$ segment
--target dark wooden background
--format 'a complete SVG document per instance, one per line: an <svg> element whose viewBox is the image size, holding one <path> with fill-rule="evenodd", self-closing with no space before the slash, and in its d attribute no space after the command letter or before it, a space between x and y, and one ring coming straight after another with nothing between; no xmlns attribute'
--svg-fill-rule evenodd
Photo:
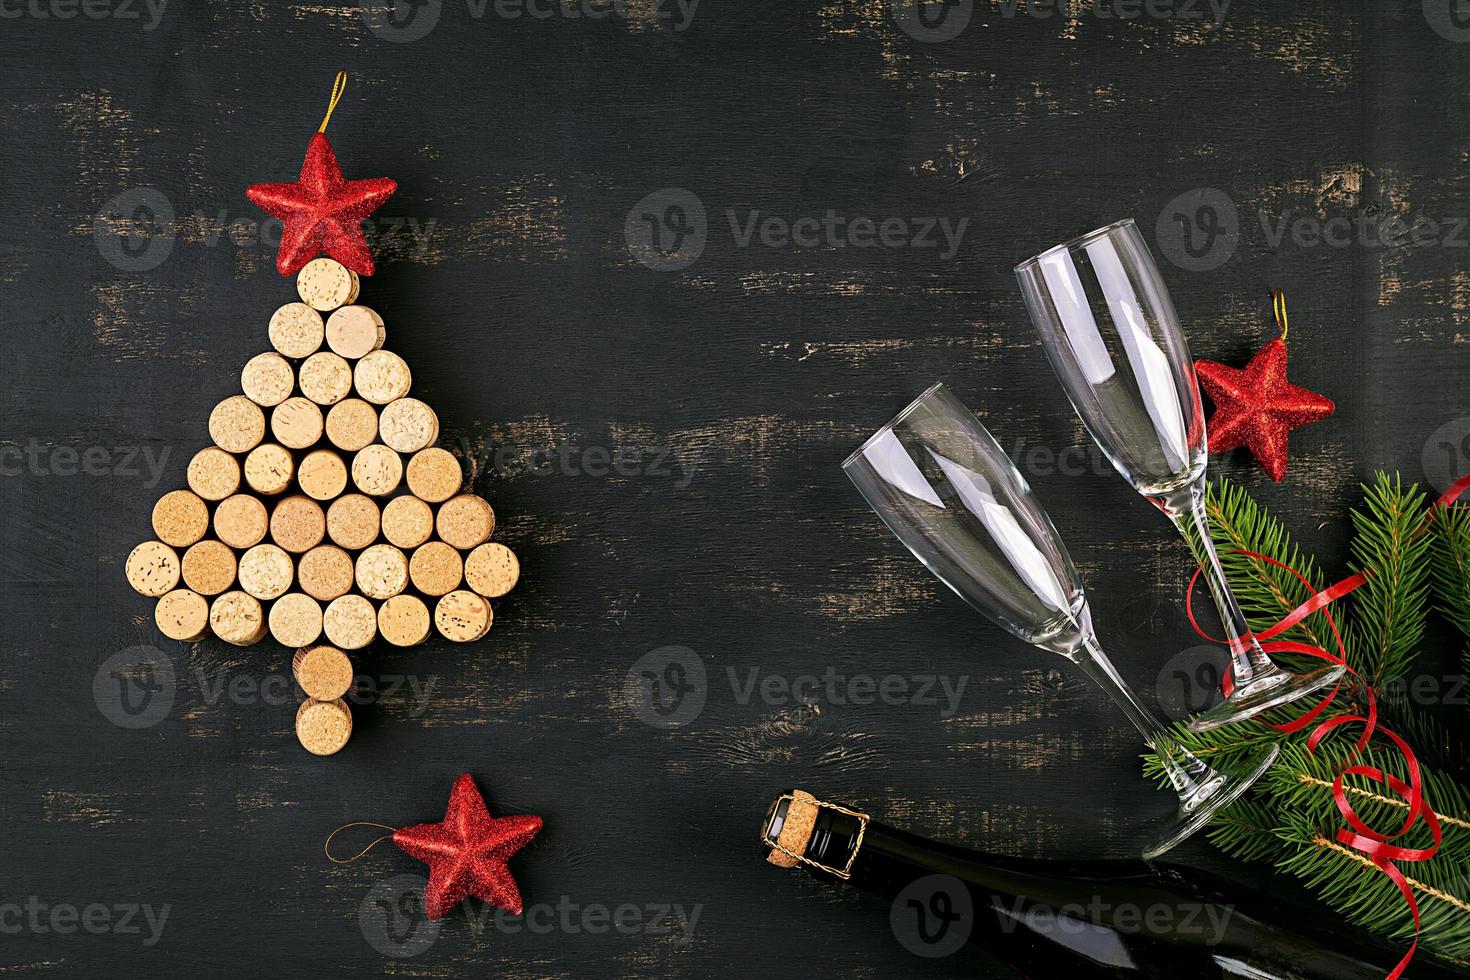
<svg viewBox="0 0 1470 980"><path fill-rule="evenodd" d="M169 908L158 941L126 931L5 931L0 966L7 975L464 975L1000 976L972 954L916 962L889 932L886 907L762 865L754 834L768 800L796 785L918 831L1013 855L1132 856L1172 805L1138 775L1139 740L1112 706L1073 671L987 624L926 575L868 513L837 467L853 445L932 381L943 378L1015 450L1087 578L1106 646L1145 695L1198 645L1181 614L1186 557L1174 534L1091 450L1039 351L1009 270L1017 260L1074 233L1132 214L1155 248L1197 354L1240 363L1270 336L1268 290L1288 290L1294 379L1337 400L1338 414L1293 436L1291 473L1276 487L1241 453L1217 460L1212 471L1245 481L1336 569L1358 483L1382 466L1443 483L1470 429L1470 230L1466 230L1470 35L1444 2L1252 2L1168 4L1176 16L1042 16L999 3L958 4L948 41L910 37L885 0L704 0L689 19L672 1L630 0L606 18L571 17L578 4L432 4L375 29L353 3L169 3L159 18L135 0L17 0L0 5L0 216L0 463L0 904ZM445 442L485 462L478 478L525 570L484 642L360 657L380 703L358 705L355 738L337 758L311 758L294 741L286 649L164 642L121 572L159 494L181 484L212 404L237 389L239 366L265 347L268 314L291 297L243 187L293 177L339 67L353 76L329 131L349 177L392 175L401 185L377 224L380 271L362 289L442 419ZM386 844L350 867L323 860L322 838L341 822L437 820L458 772L473 772L494 811L540 813L547 829L512 865L530 906L699 908L690 934L477 931L458 913L428 936L395 888L423 867ZM968 221L959 249L741 243L729 219L824 217ZM967 683L956 715L935 706L739 696L752 668L756 677L938 675ZM623 683L640 657L669 645L689 648L707 670L703 711L672 731L644 725ZM140 644L164 651L173 703L155 725L119 728L93 692L111 657ZM679 187L705 209L703 252L681 270L631 248L625 226ZM1422 244L1311 241L1306 232L1357 217L1434 221ZM164 197L174 222L129 220L148 187ZM1177 860L1220 868L1208 844L1191 842ZM158 483L129 459L166 454ZM629 473L586 473L618 451ZM563 447L574 465L527 465ZM71 471L90 449L93 475Z"/></svg>

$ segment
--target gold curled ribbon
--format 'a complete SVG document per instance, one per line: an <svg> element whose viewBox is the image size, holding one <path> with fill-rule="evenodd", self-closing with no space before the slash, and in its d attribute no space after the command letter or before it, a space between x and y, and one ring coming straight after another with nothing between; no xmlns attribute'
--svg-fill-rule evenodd
<svg viewBox="0 0 1470 980"><path fill-rule="evenodd" d="M392 838L395 829L386 825L372 822L357 821L342 825L332 832L326 839L323 846L325 857L334 863L341 864L350 864L363 857L376 845ZM344 859L335 857L330 853L330 842L336 835L344 830L358 826L372 827L389 831L389 833L374 840L352 857Z"/></svg>
<svg viewBox="0 0 1470 980"><path fill-rule="evenodd" d="M1273 309L1276 323L1280 331L1279 339L1285 342L1288 333L1289 325L1287 314L1286 299L1284 290L1278 288L1273 290Z"/></svg>
<svg viewBox="0 0 1470 980"><path fill-rule="evenodd" d="M344 69L336 74L326 113L318 129L318 133L324 133L335 109L340 101L345 90L348 74Z"/></svg>

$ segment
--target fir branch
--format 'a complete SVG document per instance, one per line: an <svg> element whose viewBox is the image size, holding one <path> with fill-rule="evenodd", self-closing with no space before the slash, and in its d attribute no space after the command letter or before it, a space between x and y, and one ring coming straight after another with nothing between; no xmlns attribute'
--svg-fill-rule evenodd
<svg viewBox="0 0 1470 980"><path fill-rule="evenodd" d="M1274 624L1322 588L1325 584L1312 559L1300 550L1282 524L1257 504L1243 488L1222 480L1208 488L1206 503L1213 539L1229 583L1253 630L1262 630ZM1326 616L1319 612L1310 616L1281 636L1337 651ZM1286 570L1241 553L1248 551L1267 556L1296 569L1310 584L1310 588Z"/></svg>
<svg viewBox="0 0 1470 980"><path fill-rule="evenodd" d="M1463 635L1470 637L1470 507L1453 507L1436 511L1432 523L1432 540L1430 548L1432 580L1438 608Z"/></svg>
<svg viewBox="0 0 1470 980"><path fill-rule="evenodd" d="M1392 679L1408 676L1424 632L1429 593L1429 535L1422 533L1428 504L1416 485L1404 488L1398 478L1379 473L1373 485L1366 488L1365 508L1351 512L1356 535L1351 548L1356 570L1367 575L1367 582L1351 594L1355 656L1350 662L1376 691Z"/></svg>

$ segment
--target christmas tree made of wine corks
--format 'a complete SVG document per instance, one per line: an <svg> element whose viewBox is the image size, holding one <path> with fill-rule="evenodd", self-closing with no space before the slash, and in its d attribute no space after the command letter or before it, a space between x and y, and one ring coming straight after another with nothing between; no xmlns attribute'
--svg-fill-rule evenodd
<svg viewBox="0 0 1470 980"><path fill-rule="evenodd" d="M271 349L248 360L241 373L241 392L216 404L207 421L212 444L194 455L187 469L187 487L164 494L152 510L153 539L136 547L126 561L126 577L136 591L155 600L157 629L171 639L193 643L211 634L232 645L251 646L269 636L296 651L292 671L307 697L296 715L296 734L306 749L322 756L337 752L351 736L351 715L344 699L355 673L347 651L362 651L378 637L397 648L419 645L434 631L459 644L482 639L494 621L491 600L508 594L519 578L519 560L508 547L491 541L496 514L485 500L465 489L460 459L437 445L439 421L429 404L409 396L412 374L403 358L387 349L384 321L373 309L357 303L361 274L374 271L359 222L397 187L390 179L343 181L322 121L296 183L253 185L250 198L285 221L278 270L295 277L299 299L279 307L268 321ZM340 74L331 105L339 100L346 76Z"/></svg>

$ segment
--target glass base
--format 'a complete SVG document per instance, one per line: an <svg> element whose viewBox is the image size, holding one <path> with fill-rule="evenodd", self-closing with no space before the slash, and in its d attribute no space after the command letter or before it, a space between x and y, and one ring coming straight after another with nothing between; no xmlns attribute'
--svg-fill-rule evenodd
<svg viewBox="0 0 1470 980"><path fill-rule="evenodd" d="M1269 744L1248 760L1242 770L1231 773L1215 772L1193 793L1181 802L1180 809L1170 829L1141 855L1148 861L1156 858L1178 845L1206 826L1213 814L1242 795L1274 762L1279 752L1279 745Z"/></svg>
<svg viewBox="0 0 1470 980"><path fill-rule="evenodd" d="M1228 698L1190 720L1188 726L1191 731L1201 732L1250 718L1270 708L1281 705L1336 683L1345 673L1346 667L1340 664L1334 664L1314 671L1293 674L1278 668L1248 685L1236 688Z"/></svg>

